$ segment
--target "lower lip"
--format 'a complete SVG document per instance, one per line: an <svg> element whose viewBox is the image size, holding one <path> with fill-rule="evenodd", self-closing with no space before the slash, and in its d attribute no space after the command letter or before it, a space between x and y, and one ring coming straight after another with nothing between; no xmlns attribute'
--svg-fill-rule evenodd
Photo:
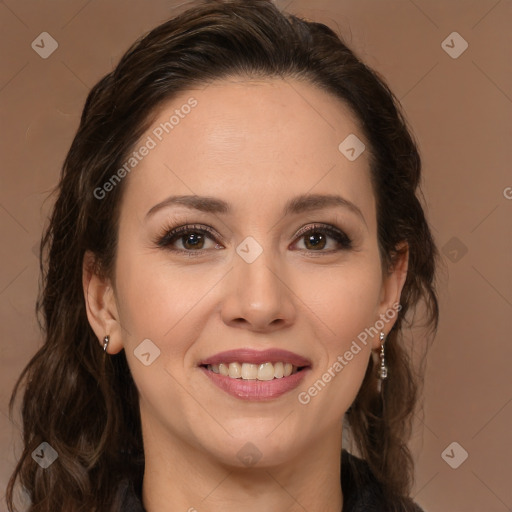
<svg viewBox="0 0 512 512"><path fill-rule="evenodd" d="M249 380L238 378L233 378L216 373L203 367L199 367L214 384L224 391L233 396L240 399L252 401L265 401L274 399L290 391L299 386L309 369L305 368L298 372L287 377L275 378L269 381Z"/></svg>

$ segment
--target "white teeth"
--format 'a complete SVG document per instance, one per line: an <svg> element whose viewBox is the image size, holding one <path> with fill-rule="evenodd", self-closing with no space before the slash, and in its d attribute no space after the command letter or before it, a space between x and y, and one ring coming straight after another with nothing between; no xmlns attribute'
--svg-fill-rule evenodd
<svg viewBox="0 0 512 512"><path fill-rule="evenodd" d="M298 368L289 363L279 362L273 363L269 362L260 364L243 363L233 362L228 364L221 363L217 365L207 365L207 369L219 374L233 378L240 378L246 380L255 380L266 381L287 377L298 372Z"/></svg>
<svg viewBox="0 0 512 512"><path fill-rule="evenodd" d="M277 378L282 378L284 375L284 365L282 362L278 362L274 364L274 377Z"/></svg>
<svg viewBox="0 0 512 512"><path fill-rule="evenodd" d="M229 364L229 377L234 378L240 378L241 376L241 365L238 363L234 362Z"/></svg>
<svg viewBox="0 0 512 512"><path fill-rule="evenodd" d="M249 380L253 380L257 378L258 376L258 365L254 364L244 363L242 364L241 375L242 379Z"/></svg>
<svg viewBox="0 0 512 512"><path fill-rule="evenodd" d="M267 380L272 380L274 377L274 367L272 363L268 362L269 363L264 363L259 365L257 376L257 379L260 380L266 381Z"/></svg>

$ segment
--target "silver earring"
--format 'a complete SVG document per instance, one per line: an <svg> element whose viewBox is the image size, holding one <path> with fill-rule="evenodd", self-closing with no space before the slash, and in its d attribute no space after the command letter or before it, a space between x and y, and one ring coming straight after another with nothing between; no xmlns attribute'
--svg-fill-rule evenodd
<svg viewBox="0 0 512 512"><path fill-rule="evenodd" d="M110 339L109 335L106 335L104 338L104 343L103 348L104 352L106 352Z"/></svg>
<svg viewBox="0 0 512 512"><path fill-rule="evenodd" d="M380 353L380 366L378 370L378 377L382 380L387 379L388 369L385 363L385 359L384 344L385 336L384 332L381 332L380 335L381 348Z"/></svg>

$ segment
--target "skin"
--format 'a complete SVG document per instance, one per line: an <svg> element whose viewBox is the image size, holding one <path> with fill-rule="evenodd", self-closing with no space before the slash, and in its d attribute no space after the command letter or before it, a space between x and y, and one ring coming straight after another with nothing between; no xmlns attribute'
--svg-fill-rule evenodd
<svg viewBox="0 0 512 512"><path fill-rule="evenodd" d="M139 392L146 465L142 498L147 512L165 511L170 503L175 510L244 511L276 510L340 512L343 500L340 484L340 459L343 417L360 388L371 353L381 347L376 335L306 406L298 402L297 393L309 389L362 332L399 301L407 270L407 253L390 273L384 273L378 251L375 199L370 180L368 145L355 117L340 100L306 82L272 79L261 81L234 79L216 82L205 88L183 92L162 107L154 123L142 140L193 96L199 103L139 164L126 179L121 211L115 281L99 277L89 271L90 253L85 256L83 281L89 320L102 345L105 334L110 334L109 354L124 350ZM269 402L250 402L232 397L212 384L197 366L200 360L219 352L244 346L260 350L272 347L286 349L312 360L312 369L300 387ZM209 226L222 237L204 238L202 255L190 258L153 243L167 228L188 224ZM283 206L287 199L303 194L339 194L359 207L363 218L347 208L338 206L283 217ZM233 214L211 214L174 206L160 209L146 221L146 212L171 195L189 194L219 198L231 204ZM324 230L325 241L313 247L305 236L295 237L299 229L316 222L341 228L353 241L353 249L345 249ZM350 132L366 143L367 150L351 163L337 148ZM142 365L133 352L143 339L150 339L162 352L150 366ZM263 253L250 265L236 253L237 246L249 235L261 245ZM257 464L247 467L236 455L250 441L262 455ZM176 238L173 247L196 252L189 236ZM387 335L396 320L390 320L382 330Z"/></svg>

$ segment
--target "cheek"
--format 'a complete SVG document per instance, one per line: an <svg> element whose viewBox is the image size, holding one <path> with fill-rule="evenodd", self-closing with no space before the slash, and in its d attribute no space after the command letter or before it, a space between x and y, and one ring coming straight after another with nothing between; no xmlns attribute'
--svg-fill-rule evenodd
<svg viewBox="0 0 512 512"><path fill-rule="evenodd" d="M346 340L348 336L358 335L359 331L373 325L378 318L378 312L382 282L379 258L369 254L360 256L338 266L320 267L313 269L302 269L295 274L293 290L323 322L326 330L334 340Z"/></svg>
<svg viewBox="0 0 512 512"><path fill-rule="evenodd" d="M374 258L343 268L335 268L325 269L325 273L316 273L314 282L315 286L306 287L307 281L303 279L301 296L307 298L305 302L318 319L316 335L323 353L316 375L317 379L312 387L302 390L301 403L306 404L317 414L325 415L332 420L342 411L346 411L355 398L363 380L371 354L372 338L378 335L373 328L379 319L378 311L381 289L381 277L379 260ZM328 411L324 408L329 404Z"/></svg>
<svg viewBox="0 0 512 512"><path fill-rule="evenodd" d="M154 253L139 253L132 251L119 256L117 264L117 290L120 320L125 328L123 341L126 345L135 346L146 338L150 339L169 355L179 354L198 336L200 324L197 320L197 315L202 303L207 302L206 296L226 273L224 268L216 268L197 265L182 266L170 263L160 253L157 258ZM191 323L191 317L196 319Z"/></svg>
<svg viewBox="0 0 512 512"><path fill-rule="evenodd" d="M219 292L231 277L227 275L225 266L187 263L179 265L170 262L161 254L130 250L126 242L124 249L120 250L116 267L117 291L120 319L127 335L126 344L137 344L146 338L169 345L166 340L173 339L173 344L165 349L179 352L183 346L193 342L194 331L199 336L201 325L209 319L199 317L201 309L206 314L213 300L220 308L225 297L219 296ZM283 277L289 291L288 300L295 304L299 324L305 322L315 329L329 351L343 348L342 344L376 322L381 288L380 264L377 256L368 253L352 257L342 264L334 266L302 262L289 269Z"/></svg>

